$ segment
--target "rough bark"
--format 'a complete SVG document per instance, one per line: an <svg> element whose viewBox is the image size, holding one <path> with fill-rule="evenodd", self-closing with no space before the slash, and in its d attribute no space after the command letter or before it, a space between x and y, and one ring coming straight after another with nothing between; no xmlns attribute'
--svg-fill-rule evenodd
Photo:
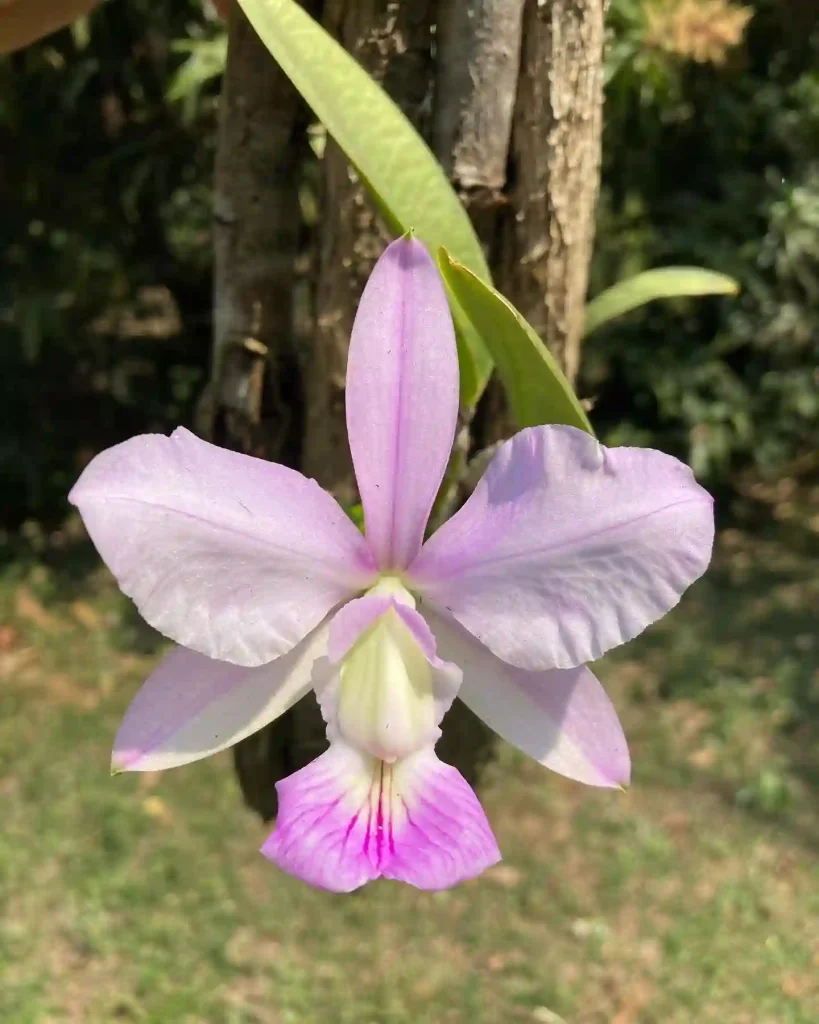
<svg viewBox="0 0 819 1024"><path fill-rule="evenodd" d="M504 203L509 148L519 71L524 0L440 0L438 11L435 111L432 135L432 147L469 212L483 241L491 246L497 212Z"/></svg>
<svg viewBox="0 0 819 1024"><path fill-rule="evenodd" d="M211 382L200 403L198 431L224 446L297 466L299 461L302 426L301 376L293 336L294 267L301 228L298 200L298 181L305 114L299 95L276 65L236 3L230 15L228 60L222 94L214 189L214 332ZM265 818L274 815L276 808L273 780L294 770L287 718L235 747L235 763L245 800Z"/></svg>
<svg viewBox="0 0 819 1024"><path fill-rule="evenodd" d="M534 327L564 367L568 377L574 379L579 365L581 337L599 179L602 113L604 6L602 0L525 0L521 65L510 156L512 180L509 196L511 212L508 222L499 278L502 289Z"/></svg>
<svg viewBox="0 0 819 1024"><path fill-rule="evenodd" d="M238 5L233 6L229 26L229 52L221 102L214 189L214 329L211 383L200 406L200 429L222 445L294 464L298 462L300 429L299 370L292 338L295 261L301 227L298 204L299 139L304 111L298 94L272 60Z"/></svg>
<svg viewBox="0 0 819 1024"><path fill-rule="evenodd" d="M507 197L510 141L520 70L524 0L438 0L437 69L433 147L484 244L493 274L496 278L505 255L498 239L508 201ZM509 434L512 424L501 388L492 380L478 410L468 410L467 437L458 439L467 453L473 446L484 447ZM455 481L435 512L438 518L451 513L465 497L462 481Z"/></svg>
<svg viewBox="0 0 819 1024"><path fill-rule="evenodd" d="M358 299L374 263L389 238L365 192L336 145L329 139L323 161L322 215L316 249L316 312L312 352L307 373L307 414L303 469L344 501L353 502L355 490L344 419L344 387L348 341ZM422 132L431 89L431 11L426 0L398 3L393 0L326 0L323 23L386 90Z"/></svg>

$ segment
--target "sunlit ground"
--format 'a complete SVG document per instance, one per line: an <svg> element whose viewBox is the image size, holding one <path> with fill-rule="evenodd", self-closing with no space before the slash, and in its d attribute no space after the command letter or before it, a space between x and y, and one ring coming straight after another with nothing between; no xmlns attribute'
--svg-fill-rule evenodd
<svg viewBox="0 0 819 1024"><path fill-rule="evenodd" d="M228 755L162 775L108 777L109 753L118 718L162 647L135 619L85 547L67 536L33 539L41 554L16 554L0 574L0 1021L6 1024L59 1021L239 1024L437 1022L531 1022L815 1024L819 1017L819 706L815 526L808 517L751 535L735 529L723 535L717 566L662 625L597 667L624 716L635 765L633 786L626 793L594 792L550 774L504 748L484 787L484 800L505 860L477 882L435 896L383 881L347 898L317 893L281 875L256 853L266 831L241 804Z"/></svg>

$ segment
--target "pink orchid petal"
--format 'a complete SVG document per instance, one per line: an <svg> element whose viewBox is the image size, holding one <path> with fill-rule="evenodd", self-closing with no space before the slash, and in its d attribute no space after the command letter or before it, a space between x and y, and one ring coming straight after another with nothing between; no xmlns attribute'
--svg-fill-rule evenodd
<svg viewBox="0 0 819 1024"><path fill-rule="evenodd" d="M113 771L155 771L186 764L222 750L257 731L281 715L310 689L327 663L326 654L328 627L326 621L286 655L264 666L249 669L210 659L179 646L167 654L141 688L125 714L115 741L112 763Z"/></svg>
<svg viewBox="0 0 819 1024"><path fill-rule="evenodd" d="M474 877L501 859L497 844L475 794L456 769L439 761L430 748L389 766L342 743L336 744L305 768L277 784L279 811L276 829L262 847L262 853L283 870L316 887L335 892L349 892L378 877L396 879L426 890L442 890Z"/></svg>
<svg viewBox="0 0 819 1024"><path fill-rule="evenodd" d="M366 536L380 569L401 569L410 563L420 548L426 523L452 449L458 411L458 367L454 330L440 276L421 242L402 238L389 246L375 267L363 293L353 328L348 359L346 402L348 431L355 470L365 516Z"/></svg>
<svg viewBox="0 0 819 1024"><path fill-rule="evenodd" d="M415 587L440 610L448 612L501 659L520 667L532 670L576 667L635 636L675 606L685 589L704 572L710 559L714 530L712 499L695 481L689 468L670 456L645 448L605 448L582 431L564 425L525 429L503 445L468 502L424 546L407 575Z"/></svg>
<svg viewBox="0 0 819 1024"><path fill-rule="evenodd" d="M182 645L207 656L245 666L259 666L287 652L323 619L331 608L371 582L374 568L363 538L332 497L311 480L288 468L213 446L180 427L172 436L142 435L101 453L90 463L68 497L80 510L91 538L120 585L152 626Z"/></svg>
<svg viewBox="0 0 819 1024"><path fill-rule="evenodd" d="M337 611L331 622L328 654L331 662L340 662L364 632L389 610L393 609L409 630L429 663L435 667L443 667L443 662L437 657L435 639L423 616L412 608L393 598L372 594L350 601Z"/></svg>
<svg viewBox="0 0 819 1024"><path fill-rule="evenodd" d="M385 614L393 607L394 603L390 597L375 595L367 595L348 602L336 612L331 622L328 652L329 659L333 663L341 662L361 636Z"/></svg>
<svg viewBox="0 0 819 1024"><path fill-rule="evenodd" d="M568 670L526 671L501 661L457 624L427 610L427 615L442 654L456 662L464 672L459 696L470 709L505 740L553 771L588 785L611 788L627 785L630 779L630 761L626 738L613 705L593 673L585 666Z"/></svg>

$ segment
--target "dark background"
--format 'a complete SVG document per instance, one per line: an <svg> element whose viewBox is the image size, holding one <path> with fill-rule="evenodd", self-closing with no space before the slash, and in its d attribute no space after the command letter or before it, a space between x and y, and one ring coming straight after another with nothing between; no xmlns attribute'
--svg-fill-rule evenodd
<svg viewBox="0 0 819 1024"><path fill-rule="evenodd" d="M819 305L819 39L810 3L763 0L742 8L717 3L698 23L696 0L679 5L671 28L631 0L611 4L603 183L590 294L648 266L694 263L733 275L743 287L739 298L655 303L593 335L586 344L579 391L594 402L593 421L604 440L656 445L687 459L703 481L722 495L735 495L748 468L769 480L811 474L817 438ZM90 453L133 433L188 421L208 371L211 293L210 194L213 157L219 40L225 30L210 6L195 0L133 1L104 4L92 17L0 63L0 522L13 532L27 519L56 522L65 514L65 493ZM311 168L305 165L305 217L311 216Z"/></svg>

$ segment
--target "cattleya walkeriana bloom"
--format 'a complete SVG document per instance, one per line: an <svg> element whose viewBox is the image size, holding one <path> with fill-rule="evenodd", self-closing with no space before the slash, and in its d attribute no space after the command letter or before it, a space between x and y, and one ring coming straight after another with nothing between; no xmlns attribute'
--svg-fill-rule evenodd
<svg viewBox="0 0 819 1024"><path fill-rule="evenodd" d="M438 890L477 875L501 857L485 816L467 781L434 754L441 720L457 695L504 738L556 772L594 786L619 786L630 778L627 745L611 703L586 663L634 636L673 607L709 562L713 536L712 502L685 465L660 452L636 448L606 449L588 434L566 426L530 427L502 445L466 505L424 543L425 527L450 455L458 411L458 366L452 321L436 268L420 242L403 238L386 249L364 291L351 335L346 396L349 440L365 518L364 537L329 494L294 470L212 446L187 431L136 437L96 456L70 494L105 562L148 622L177 643L137 694L120 727L112 759L115 770L156 770L186 763L226 748L275 719L313 688L327 723L329 750L278 785L280 815L262 853L283 869L318 887L346 892L380 876Z"/></svg>

